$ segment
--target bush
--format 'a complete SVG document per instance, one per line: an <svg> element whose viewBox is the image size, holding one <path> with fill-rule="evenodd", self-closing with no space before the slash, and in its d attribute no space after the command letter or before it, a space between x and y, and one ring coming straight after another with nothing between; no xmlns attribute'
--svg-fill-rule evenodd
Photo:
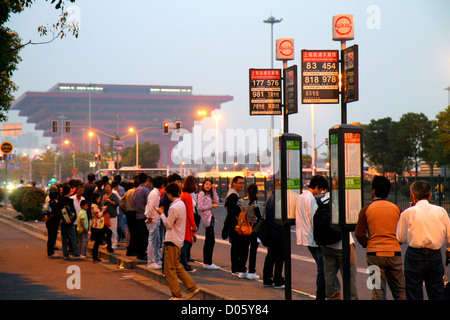
<svg viewBox="0 0 450 320"><path fill-rule="evenodd" d="M11 203L11 204L16 211L21 213L22 211L22 199L25 192L26 191L33 187L21 187L14 189L9 195L9 199Z"/></svg>
<svg viewBox="0 0 450 320"><path fill-rule="evenodd" d="M5 197L5 193L3 188L0 188L0 203L4 201Z"/></svg>
<svg viewBox="0 0 450 320"><path fill-rule="evenodd" d="M21 207L22 205L22 213L26 221L27 220L42 220L42 206L45 201L46 195L44 191L33 187L27 188L23 195L22 202Z"/></svg>

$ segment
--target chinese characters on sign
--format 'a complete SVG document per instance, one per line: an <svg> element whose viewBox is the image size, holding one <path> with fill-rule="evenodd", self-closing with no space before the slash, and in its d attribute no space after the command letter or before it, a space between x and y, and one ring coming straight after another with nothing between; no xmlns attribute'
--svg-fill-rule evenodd
<svg viewBox="0 0 450 320"><path fill-rule="evenodd" d="M343 92L343 96L344 102L349 102L358 101L359 97L358 78L358 45L353 45L343 51L344 68L343 69L343 86L344 84Z"/></svg>
<svg viewBox="0 0 450 320"><path fill-rule="evenodd" d="M302 50L302 104L316 104L339 103L339 56L337 50Z"/></svg>
<svg viewBox="0 0 450 320"><path fill-rule="evenodd" d="M282 115L282 103L281 99L282 95L281 90L281 69L249 69L250 105L250 115Z"/></svg>

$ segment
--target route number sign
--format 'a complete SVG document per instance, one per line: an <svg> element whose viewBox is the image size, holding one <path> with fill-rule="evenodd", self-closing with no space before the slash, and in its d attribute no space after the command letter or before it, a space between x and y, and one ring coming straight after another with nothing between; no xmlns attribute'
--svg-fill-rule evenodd
<svg viewBox="0 0 450 320"><path fill-rule="evenodd" d="M281 69L249 69L250 115L282 115L282 95L281 88L282 84L281 73Z"/></svg>
<svg viewBox="0 0 450 320"><path fill-rule="evenodd" d="M302 104L326 104L339 103L339 55L338 50L302 50Z"/></svg>

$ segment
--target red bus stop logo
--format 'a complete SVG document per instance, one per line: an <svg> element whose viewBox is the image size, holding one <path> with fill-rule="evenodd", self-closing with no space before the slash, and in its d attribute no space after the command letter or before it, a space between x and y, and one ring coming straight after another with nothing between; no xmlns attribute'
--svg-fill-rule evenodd
<svg viewBox="0 0 450 320"><path fill-rule="evenodd" d="M337 19L335 23L335 31L340 35L346 35L350 34L353 28L352 22L349 17L345 16L342 16Z"/></svg>

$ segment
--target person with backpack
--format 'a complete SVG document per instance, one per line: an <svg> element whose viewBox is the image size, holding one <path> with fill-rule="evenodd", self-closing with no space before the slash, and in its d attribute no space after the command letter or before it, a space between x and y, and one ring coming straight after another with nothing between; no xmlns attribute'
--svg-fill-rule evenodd
<svg viewBox="0 0 450 320"><path fill-rule="evenodd" d="M62 249L64 258L69 259L69 249L73 255L76 259L80 258L80 254L79 250L76 230L74 224L76 217L76 211L73 200L70 197L71 188L68 184L64 184L62 188L62 195L58 201L61 212L63 217L63 221L61 223L61 227Z"/></svg>
<svg viewBox="0 0 450 320"><path fill-rule="evenodd" d="M339 270L342 277L343 270L342 234L340 230L332 229L331 224L330 193L328 192L322 197L317 199L317 209L313 218L313 233L316 244L320 246L323 258L323 266L325 281L325 291L327 300L340 300L341 285L338 276ZM350 233L350 274L351 296L351 300L358 300L357 288L356 283L357 270L355 246L352 235Z"/></svg>
<svg viewBox="0 0 450 320"><path fill-rule="evenodd" d="M326 178L320 175L317 175L311 178L307 191L306 189L301 195L297 197L295 211L296 235L298 245L306 246L310 252L315 261L317 266L316 287L316 300L325 300L325 282L323 266L323 256L320 247L315 243L313 235L312 220L317 208L316 197L321 194L324 190L328 189L328 182Z"/></svg>

